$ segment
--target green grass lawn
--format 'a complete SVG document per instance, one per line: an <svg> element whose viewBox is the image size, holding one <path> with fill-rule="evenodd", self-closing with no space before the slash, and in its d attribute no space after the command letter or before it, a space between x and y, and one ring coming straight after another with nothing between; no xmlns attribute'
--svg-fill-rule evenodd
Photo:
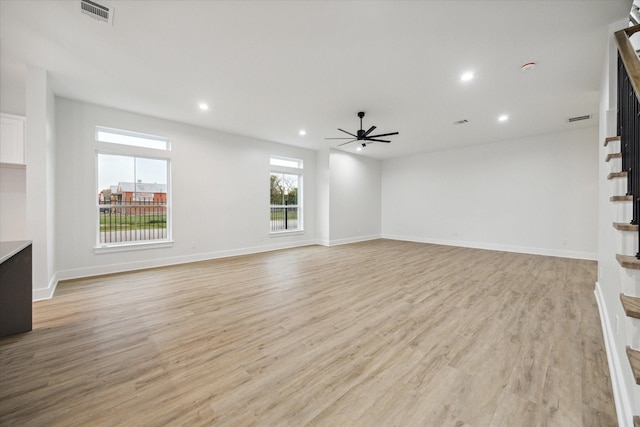
<svg viewBox="0 0 640 427"><path fill-rule="evenodd" d="M125 229L129 230L144 229L162 229L166 228L166 214L158 215L110 215L100 214L100 231L102 232L115 231Z"/></svg>

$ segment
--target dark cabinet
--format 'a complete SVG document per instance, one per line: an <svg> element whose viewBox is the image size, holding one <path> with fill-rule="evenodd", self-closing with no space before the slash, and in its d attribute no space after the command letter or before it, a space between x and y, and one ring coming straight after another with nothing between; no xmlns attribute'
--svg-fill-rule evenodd
<svg viewBox="0 0 640 427"><path fill-rule="evenodd" d="M0 242L0 337L11 335L32 330L32 246L30 242Z"/></svg>

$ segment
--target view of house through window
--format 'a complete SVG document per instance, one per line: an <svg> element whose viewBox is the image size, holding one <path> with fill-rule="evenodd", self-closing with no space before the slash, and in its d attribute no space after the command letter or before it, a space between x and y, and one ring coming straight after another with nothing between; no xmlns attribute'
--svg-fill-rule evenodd
<svg viewBox="0 0 640 427"><path fill-rule="evenodd" d="M287 159L275 157L271 157L270 192L270 231L275 232L298 231L303 229L302 214L302 199L301 195L302 189L302 161L294 159ZM295 170L299 168L299 172Z"/></svg>
<svg viewBox="0 0 640 427"><path fill-rule="evenodd" d="M169 210L168 206L169 160L128 155L97 153L98 184L97 205L98 229L97 246L105 246L155 241L168 241Z"/></svg>

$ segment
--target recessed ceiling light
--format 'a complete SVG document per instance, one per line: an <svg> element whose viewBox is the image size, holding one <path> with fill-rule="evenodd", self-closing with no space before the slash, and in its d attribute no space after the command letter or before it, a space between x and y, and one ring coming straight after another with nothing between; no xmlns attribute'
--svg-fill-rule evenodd
<svg viewBox="0 0 640 427"><path fill-rule="evenodd" d="M498 121L503 122L507 121L509 118L509 116L505 114L498 116Z"/></svg>
<svg viewBox="0 0 640 427"><path fill-rule="evenodd" d="M468 72L466 72L461 75L460 80L464 82L472 80L474 77L474 73L470 71Z"/></svg>
<svg viewBox="0 0 640 427"><path fill-rule="evenodd" d="M299 135L303 136L306 135L306 131L304 130L300 130L299 133Z"/></svg>
<svg viewBox="0 0 640 427"><path fill-rule="evenodd" d="M200 104L198 105L201 110L205 111L209 109L209 108L208 104L207 104L203 102L200 102L202 103L198 103Z"/></svg>

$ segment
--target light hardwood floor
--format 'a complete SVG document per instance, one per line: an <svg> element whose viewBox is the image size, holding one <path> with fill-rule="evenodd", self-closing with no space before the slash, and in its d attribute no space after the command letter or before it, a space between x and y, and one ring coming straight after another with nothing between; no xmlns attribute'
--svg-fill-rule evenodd
<svg viewBox="0 0 640 427"><path fill-rule="evenodd" d="M315 246L65 282L60 284L54 298L34 305L34 331L0 340L0 425L67 426L105 425L338 426L613 426L617 425L601 329L594 297L596 262L382 240L332 247Z"/></svg>

